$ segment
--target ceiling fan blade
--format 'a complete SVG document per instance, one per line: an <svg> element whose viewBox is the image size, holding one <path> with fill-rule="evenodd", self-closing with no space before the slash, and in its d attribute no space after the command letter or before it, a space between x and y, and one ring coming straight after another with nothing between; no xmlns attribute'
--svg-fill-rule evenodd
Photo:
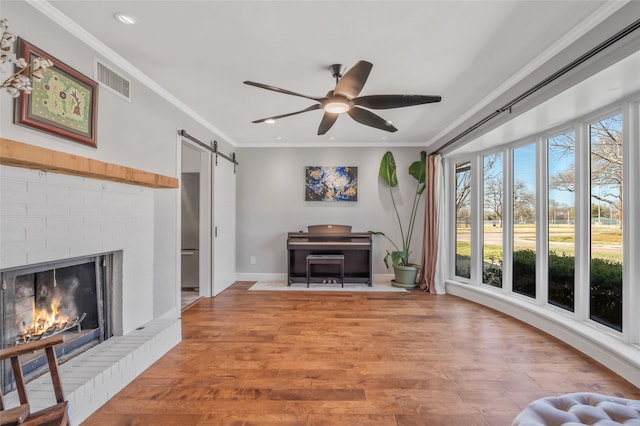
<svg viewBox="0 0 640 426"><path fill-rule="evenodd" d="M317 101L321 101L323 98L312 97L301 94L284 89L260 83L249 81L244 81L244 84L260 88L285 94L301 97Z"/></svg>
<svg viewBox="0 0 640 426"><path fill-rule="evenodd" d="M275 120L286 117L314 110L321 109L322 107L320 104L316 104L302 110L294 112L265 118L253 121L251 122L254 123L261 123L271 119Z"/></svg>
<svg viewBox="0 0 640 426"><path fill-rule="evenodd" d="M404 107L432 103L441 101L441 96L417 95L373 95L369 96L358 97L352 100L353 105L356 105L373 109L387 109Z"/></svg>
<svg viewBox="0 0 640 426"><path fill-rule="evenodd" d="M335 113L325 112L322 118L322 120L318 129L318 135L324 135L333 125L337 119L339 115L339 114Z"/></svg>
<svg viewBox="0 0 640 426"><path fill-rule="evenodd" d="M338 81L335 88L334 93L344 96L350 99L356 97L361 91L368 77L373 65L366 61L360 61L346 72Z"/></svg>
<svg viewBox="0 0 640 426"><path fill-rule="evenodd" d="M390 132L394 132L399 130L386 120L379 116L367 110L355 106L350 109L347 112L354 120L362 124Z"/></svg>

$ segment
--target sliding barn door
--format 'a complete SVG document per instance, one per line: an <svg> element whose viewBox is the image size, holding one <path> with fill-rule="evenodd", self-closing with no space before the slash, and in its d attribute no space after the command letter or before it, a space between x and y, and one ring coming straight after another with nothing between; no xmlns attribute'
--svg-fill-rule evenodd
<svg viewBox="0 0 640 426"><path fill-rule="evenodd" d="M236 235L236 212L235 201L236 183L234 169L234 164L222 158L218 158L217 163L214 167L213 220L213 250L214 254L213 271L213 295L215 296L235 282Z"/></svg>

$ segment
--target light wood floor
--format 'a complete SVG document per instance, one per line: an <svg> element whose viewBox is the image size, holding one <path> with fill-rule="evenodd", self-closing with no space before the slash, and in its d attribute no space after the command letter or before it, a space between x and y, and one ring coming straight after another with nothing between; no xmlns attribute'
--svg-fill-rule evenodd
<svg viewBox="0 0 640 426"><path fill-rule="evenodd" d="M200 298L199 290L195 289L181 289L181 309L185 310L184 309L188 307Z"/></svg>
<svg viewBox="0 0 640 426"><path fill-rule="evenodd" d="M590 391L640 400L640 389L565 344L505 315L449 295L435 296L416 291L405 293L247 292L252 283L238 282L215 298L202 299L183 312L183 341L146 371L86 421L85 425L197 425L205 424L268 425L465 425L508 425L524 406L536 398L573 392Z"/></svg>

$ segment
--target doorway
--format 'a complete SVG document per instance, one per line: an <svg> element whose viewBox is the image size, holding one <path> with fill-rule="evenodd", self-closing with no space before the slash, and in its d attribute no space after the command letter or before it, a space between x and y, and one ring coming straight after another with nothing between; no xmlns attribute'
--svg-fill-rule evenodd
<svg viewBox="0 0 640 426"><path fill-rule="evenodd" d="M201 297L211 296L211 275L212 271L211 254L211 153L183 139L181 147L181 242L181 271L180 280L181 308L185 309Z"/></svg>

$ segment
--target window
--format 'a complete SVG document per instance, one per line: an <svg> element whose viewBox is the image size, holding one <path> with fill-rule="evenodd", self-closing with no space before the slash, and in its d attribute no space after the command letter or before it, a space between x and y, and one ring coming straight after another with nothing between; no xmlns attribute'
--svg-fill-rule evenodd
<svg viewBox="0 0 640 426"><path fill-rule="evenodd" d="M518 141L489 153L485 151L471 159L468 153L453 163L455 172L455 220L455 259L450 259L455 267L455 276L476 284L488 285L559 309L579 321L586 320L598 323L603 329L624 333L623 337L637 342L640 331L637 327L624 327L623 318L634 318L630 324L637 326L636 308L631 305L638 299L623 277L631 266L623 264L623 252L628 249L636 261L640 241L623 241L623 225L640 213L637 192L626 190L627 197L624 201L623 180L624 167L633 173L628 180L634 184L638 174L632 168L640 154L637 138L640 132L637 103L625 103L631 122L625 123L625 112L621 110L608 114L604 113L586 121L573 121L571 129L535 139L535 144ZM473 173L482 183L477 190L471 188L472 166L477 160L480 170ZM626 125L634 131L628 135L622 133ZM536 208L545 204L546 210L541 212ZM623 205L628 216L623 218Z"/></svg>
<svg viewBox="0 0 640 426"><path fill-rule="evenodd" d="M547 138L548 176L548 289L547 299L548 303L570 311L574 311L575 275L575 136L573 131Z"/></svg>
<svg viewBox="0 0 640 426"><path fill-rule="evenodd" d="M536 297L536 147L534 143L526 146L514 149L513 154L513 191L512 195L513 221L513 291L534 298Z"/></svg>
<svg viewBox="0 0 640 426"><path fill-rule="evenodd" d="M502 287L503 236L503 155L499 153L486 156L483 159L483 180L484 184L483 189L484 198L483 237L483 252L482 256L483 262L483 283L498 287Z"/></svg>
<svg viewBox="0 0 640 426"><path fill-rule="evenodd" d="M455 214L456 228L455 251L456 255L455 262L455 275L469 279L471 278L470 263L471 255L470 257L471 213L471 167L470 162L456 163L456 187Z"/></svg>
<svg viewBox="0 0 640 426"><path fill-rule="evenodd" d="M590 319L622 332L622 215L623 189L622 184L623 158L622 113L589 124L590 165L590 209L591 213L590 252Z"/></svg>

